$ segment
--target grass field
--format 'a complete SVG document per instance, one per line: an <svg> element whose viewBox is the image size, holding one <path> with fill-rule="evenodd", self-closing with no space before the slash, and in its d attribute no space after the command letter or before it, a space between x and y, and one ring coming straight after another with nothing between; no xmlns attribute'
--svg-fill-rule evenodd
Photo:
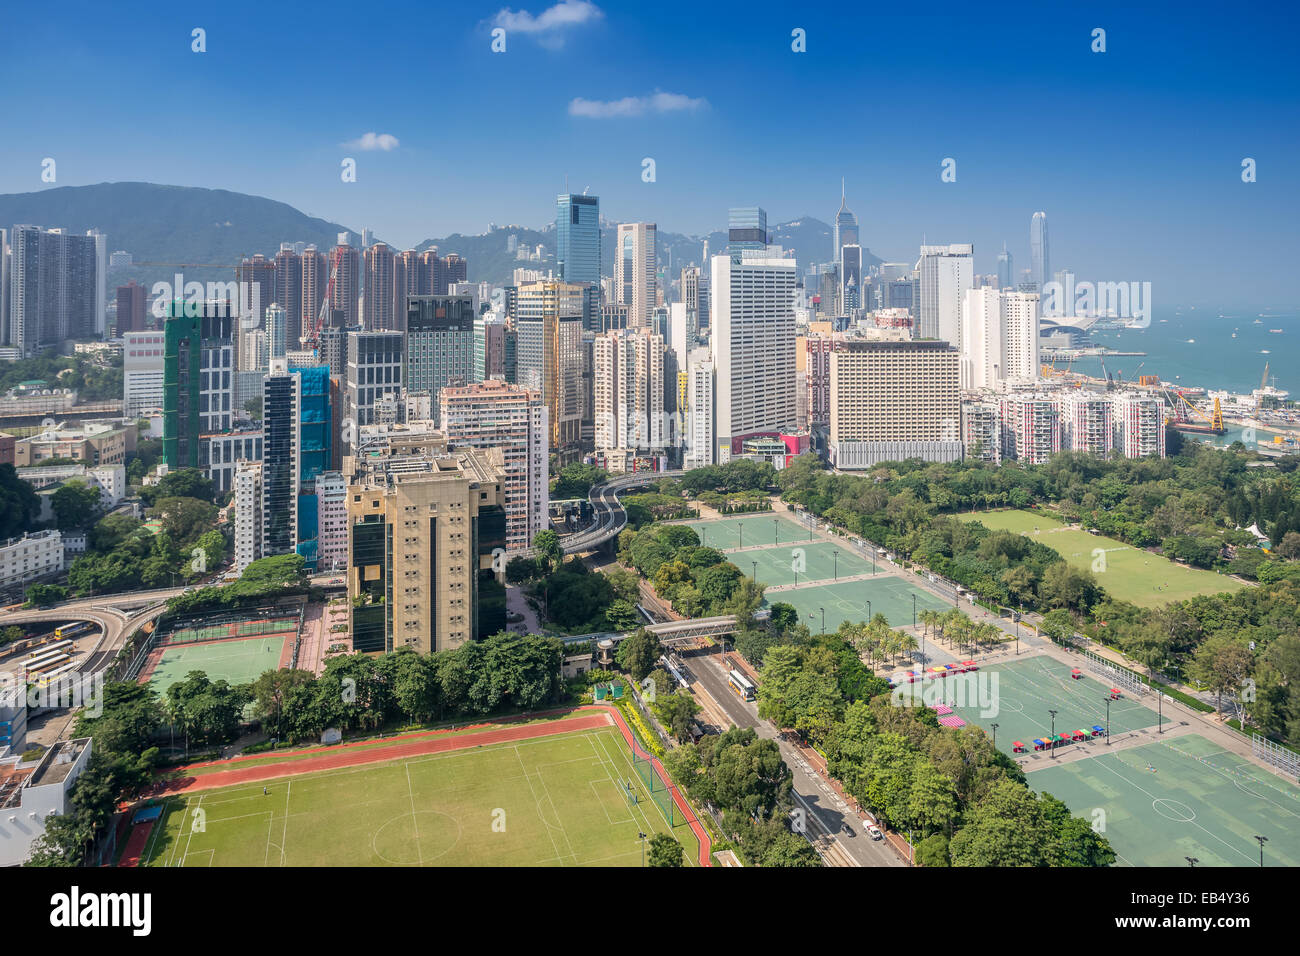
<svg viewBox="0 0 1300 956"><path fill-rule="evenodd" d="M1269 866L1300 867L1300 788L1193 734L1030 773L1029 785L1064 800L1074 813L1104 823L1104 832L1118 856L1116 865L1149 866L1186 866L1186 857L1197 858L1199 866L1259 866L1257 834L1269 837L1263 860Z"/></svg>
<svg viewBox="0 0 1300 956"><path fill-rule="evenodd" d="M960 516L962 520L977 521L994 530L1008 530L1027 535L1058 552L1066 562L1076 567L1094 571L1099 582L1109 595L1142 607L1156 607L1197 596L1238 590L1246 585L1225 575L1180 565L1160 556L1110 538L1068 528L1059 520L1048 514L1017 510L966 513ZM1104 554L1104 570L1095 570L1094 566Z"/></svg>
<svg viewBox="0 0 1300 956"><path fill-rule="evenodd" d="M184 678L192 670L203 670L212 681L223 679L232 685L250 682L267 670L278 669L285 642L293 634L281 634L276 636L194 644L175 644L165 646L161 659L149 676L149 681L160 694L172 684Z"/></svg>
<svg viewBox="0 0 1300 956"><path fill-rule="evenodd" d="M997 742L999 749L1011 754L1013 743L1018 740L1032 747L1032 740L1037 737L1048 738L1053 726L1049 709L1056 710L1055 728L1057 734L1106 725L1109 684L1079 664L1085 676L1080 681L1070 678L1071 666L1044 655L1037 655L1026 659L990 666L978 672L982 686L993 692L992 677L996 675L996 695L989 701L980 700L977 705L958 707L955 712L968 722L980 725L992 736L991 723L998 723ZM1113 739L1136 729L1156 726L1158 718L1155 710L1126 694L1122 699L1109 703L1110 729ZM1105 743L1099 737L1095 742L1066 745L1070 747L1103 748Z"/></svg>
<svg viewBox="0 0 1300 956"><path fill-rule="evenodd" d="M162 820L154 827L142 863L155 866L363 866L399 865L478 866L640 866L643 850L636 834L668 832L668 824L632 767L630 752L616 728L609 727L326 771L203 792L169 800ZM672 833L684 847L687 866L698 862L699 844L688 825L680 823ZM640 802L630 804L622 782L631 780Z"/></svg>
<svg viewBox="0 0 1300 956"><path fill-rule="evenodd" d="M822 607L825 612L825 628L827 633L834 632L842 621L861 622L868 619L868 600L871 615L884 614L890 624L899 627L912 625L912 594L917 594L916 607L918 612L925 609L942 610L951 607L936 597L913 586L900 577L880 575L876 578L771 592L765 597L765 604L780 602L791 604L797 609L803 622L816 634L822 629Z"/></svg>
<svg viewBox="0 0 1300 956"><path fill-rule="evenodd" d="M805 526L783 515L772 512L758 512L742 516L702 521L682 522L700 534L702 545L723 550L741 547L766 546L810 541L810 530Z"/></svg>

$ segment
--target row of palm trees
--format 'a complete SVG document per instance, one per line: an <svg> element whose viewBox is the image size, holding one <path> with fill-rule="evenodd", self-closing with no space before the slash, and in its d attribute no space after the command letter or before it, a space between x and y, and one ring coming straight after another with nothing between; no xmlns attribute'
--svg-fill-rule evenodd
<svg viewBox="0 0 1300 956"><path fill-rule="evenodd" d="M1007 637L997 625L991 623L975 621L956 608L943 611L925 609L918 613L918 619L925 629L925 633L934 640L941 641L961 653L975 653L1006 641Z"/></svg>
<svg viewBox="0 0 1300 956"><path fill-rule="evenodd" d="M910 659L910 652L918 647L917 639L913 635L891 628L884 614L876 613L870 621L854 623L847 621L841 623L838 630L839 636L854 647L873 666L877 663L891 662L901 658Z"/></svg>

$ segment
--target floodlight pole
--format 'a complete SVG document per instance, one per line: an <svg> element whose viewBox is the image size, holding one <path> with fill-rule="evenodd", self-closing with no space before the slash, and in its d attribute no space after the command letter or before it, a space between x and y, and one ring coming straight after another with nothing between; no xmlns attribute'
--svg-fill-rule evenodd
<svg viewBox="0 0 1300 956"><path fill-rule="evenodd" d="M1254 838L1259 843L1260 849L1260 867L1264 867L1264 844L1269 841L1266 836L1255 835Z"/></svg>
<svg viewBox="0 0 1300 956"><path fill-rule="evenodd" d="M1056 743L1056 737L1054 727L1055 718L1058 712L1059 711L1049 709L1049 713L1051 717L1052 729L1051 737L1052 736L1051 746L1049 751L1051 759L1054 759Z"/></svg>
<svg viewBox="0 0 1300 956"><path fill-rule="evenodd" d="M1106 746L1110 746L1109 717L1109 713L1111 698L1108 696L1106 700Z"/></svg>

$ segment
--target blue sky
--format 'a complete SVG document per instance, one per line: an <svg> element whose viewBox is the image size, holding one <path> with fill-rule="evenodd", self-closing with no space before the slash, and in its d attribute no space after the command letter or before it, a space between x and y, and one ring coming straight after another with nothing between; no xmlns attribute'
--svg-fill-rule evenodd
<svg viewBox="0 0 1300 956"><path fill-rule="evenodd" d="M653 220L664 230L697 233L724 226L728 205L762 204L774 223L807 214L832 219L843 175L867 246L886 259L914 258L919 242L975 242L978 271L991 271L1004 238L1020 267L1028 265L1028 222L1037 208L1050 214L1053 267L1071 267L1082 280L1153 280L1158 304L1243 301L1296 308L1300 80L1291 46L1296 16L1283 6L1223 15L1221 6L1179 4L1176 13L1094 3L956 4L920 12L879 13L876 5L665 2L482 3L246 4L72 3L53 16L36 4L11 4L0 40L0 193L39 190L41 158L56 158L59 186L130 180L224 188L267 196L404 245L453 232L482 232L489 222L544 225L565 182L599 195L607 218ZM348 155L358 162L358 182L341 183L339 162ZM396 139L394 149L360 148L367 133ZM1258 161L1258 182L1241 183L1242 158ZM491 29L506 28L506 53L491 52ZM190 51L194 27L206 29L207 53ZM955 158L957 182L940 182L940 164ZM1090 51L1095 26L1106 29L1106 53ZM807 53L790 50L794 28L806 30ZM656 182L641 181L643 157L655 158Z"/></svg>

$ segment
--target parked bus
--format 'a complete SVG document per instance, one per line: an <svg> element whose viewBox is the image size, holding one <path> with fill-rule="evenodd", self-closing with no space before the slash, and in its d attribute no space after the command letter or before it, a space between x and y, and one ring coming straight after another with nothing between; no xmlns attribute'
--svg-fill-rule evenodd
<svg viewBox="0 0 1300 956"><path fill-rule="evenodd" d="M74 637L88 632L94 629L96 625L90 622L82 622L80 623L56 627L55 634L57 638L62 639Z"/></svg>
<svg viewBox="0 0 1300 956"><path fill-rule="evenodd" d="M737 670L732 669L728 675L728 683L731 689L744 700L753 701L756 699L756 689L752 682Z"/></svg>

